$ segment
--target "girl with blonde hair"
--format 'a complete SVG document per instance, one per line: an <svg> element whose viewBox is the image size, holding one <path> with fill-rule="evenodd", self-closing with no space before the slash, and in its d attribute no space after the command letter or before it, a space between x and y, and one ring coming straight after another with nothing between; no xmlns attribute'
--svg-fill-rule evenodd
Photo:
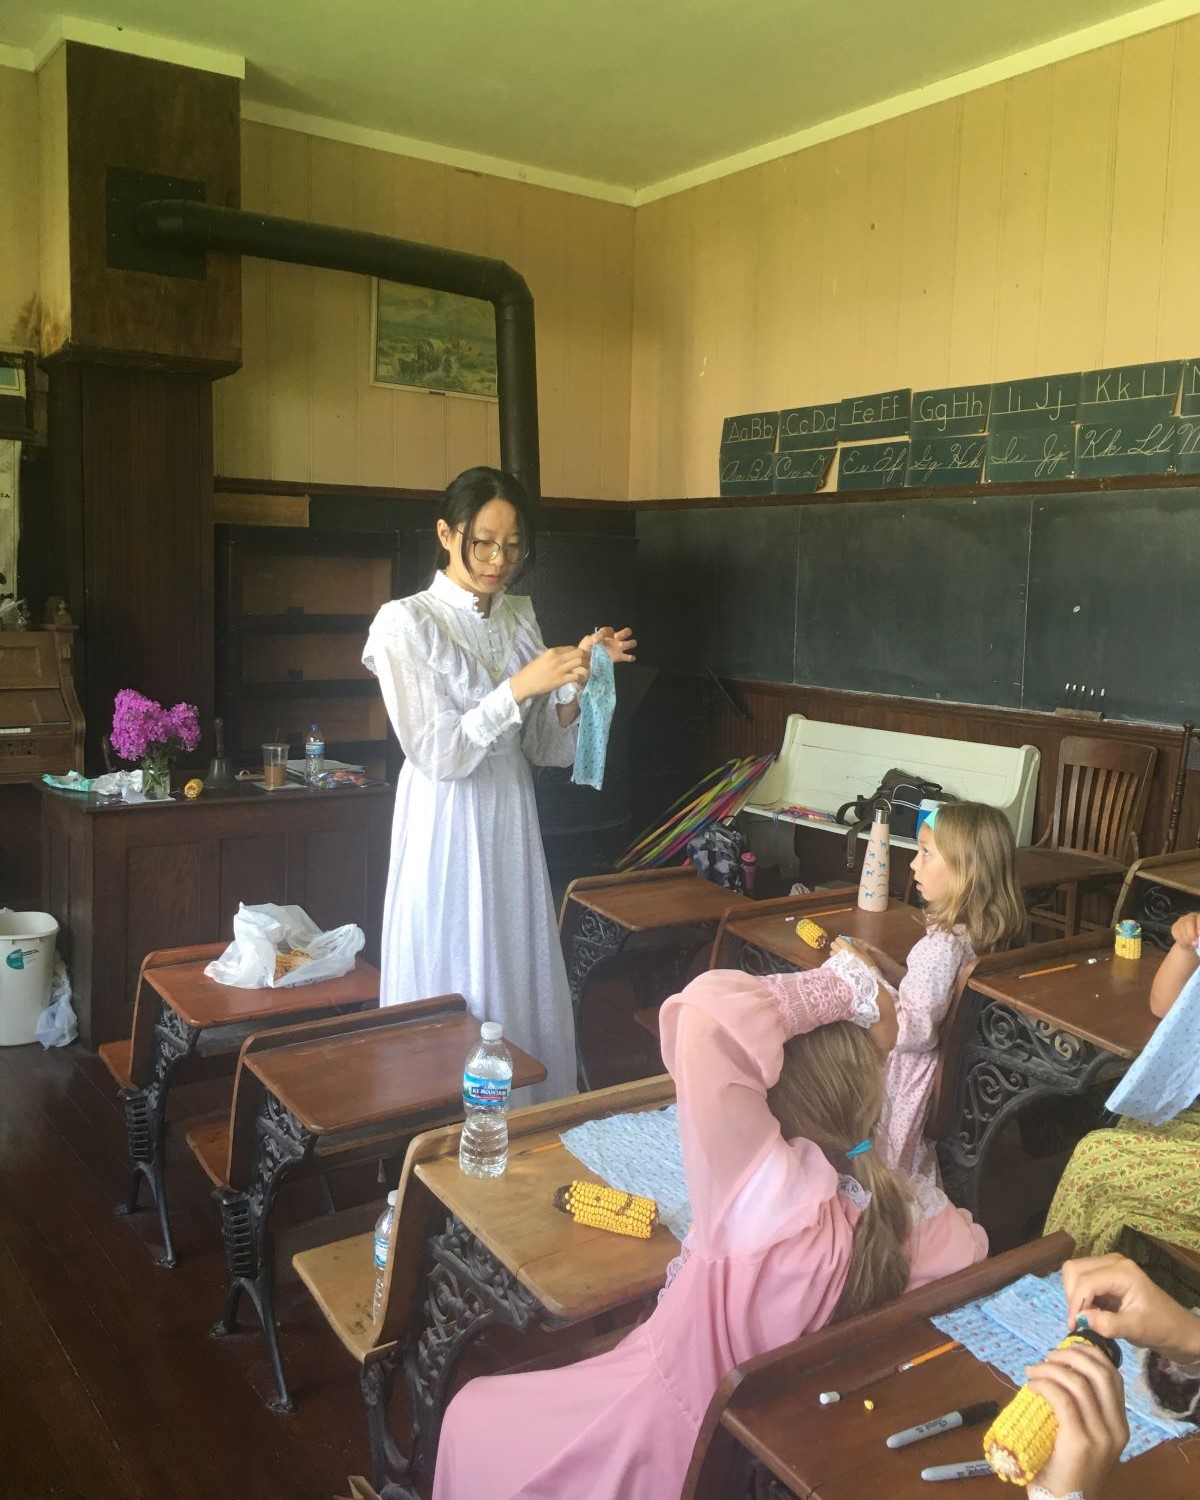
<svg viewBox="0 0 1200 1500"><path fill-rule="evenodd" d="M882 1057L895 1023L876 1005L877 975L852 954L843 953L788 986L732 971L710 971L665 1003L660 1014L663 1058L677 1085L679 1127L693 1222L652 1315L612 1350L566 1369L478 1379L465 1386L449 1407L436 1461L434 1500L465 1500L485 1492L494 1500L575 1495L595 1500L660 1500L680 1493L701 1420L722 1377L738 1363L984 1258L987 1239L965 1212L949 1207L916 1221L906 1180L874 1148L884 1101Z"/></svg>
<svg viewBox="0 0 1200 1500"><path fill-rule="evenodd" d="M999 810L985 804L961 802L942 805L921 826L912 865L915 886L925 903L925 932L901 966L872 945L856 940L853 950L877 968L881 981L879 1003L886 1009L894 1006L898 1037L888 1060L885 1077L887 1098L881 1124L882 1148L888 1161L933 1188L940 1184L935 1153L923 1136L936 1074L940 1028L954 996L963 968L979 955L1006 946L1023 932L1027 915L1015 876L1015 842L1009 822Z"/></svg>

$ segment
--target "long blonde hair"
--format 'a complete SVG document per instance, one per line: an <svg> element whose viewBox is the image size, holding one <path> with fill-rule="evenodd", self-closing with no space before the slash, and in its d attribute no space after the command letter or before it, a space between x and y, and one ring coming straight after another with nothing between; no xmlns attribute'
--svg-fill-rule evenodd
<svg viewBox="0 0 1200 1500"><path fill-rule="evenodd" d="M778 1082L768 1091L768 1104L787 1139L806 1138L819 1147L839 1173L855 1177L872 1197L854 1228L849 1271L831 1320L842 1320L898 1296L908 1283L909 1269L906 1245L910 1225L909 1194L905 1181L883 1161L876 1149L850 1158L845 1154L855 1145L874 1136L885 1098L883 1059L867 1031L849 1022L836 1022L790 1039L785 1046L784 1066Z"/></svg>
<svg viewBox="0 0 1200 1500"><path fill-rule="evenodd" d="M930 832L950 874L949 890L941 900L927 904L926 914L934 926L948 930L962 924L975 952L980 955L1004 946L1023 931L1028 917L1015 875L1015 842L1009 820L995 808L979 802L946 803L939 809Z"/></svg>

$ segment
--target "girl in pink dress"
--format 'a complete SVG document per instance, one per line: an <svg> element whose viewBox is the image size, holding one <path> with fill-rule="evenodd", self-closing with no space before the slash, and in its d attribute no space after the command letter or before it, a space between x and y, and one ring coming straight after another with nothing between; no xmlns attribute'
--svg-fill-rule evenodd
<svg viewBox="0 0 1200 1500"><path fill-rule="evenodd" d="M886 1100L882 1117L880 1146L889 1163L931 1187L940 1185L935 1153L923 1136L937 1068L939 1031L951 1003L962 969L978 955L1006 946L1025 928L1026 911L1015 877L1015 843L1009 822L999 811L982 803L945 803L919 829L917 852L912 862L916 888L925 901L926 932L911 951L903 967L869 943L856 942L853 949L876 966L886 987L880 998L886 1008L893 992L898 1036L886 1067Z"/></svg>
<svg viewBox="0 0 1200 1500"><path fill-rule="evenodd" d="M434 1500L492 1499L670 1500L679 1495L701 1421L720 1380L735 1364L984 1258L987 1238L966 1213L944 1203L932 1217L917 1219L905 1179L871 1149L884 1099L881 1055L895 1035L890 1015L879 1018L877 973L849 952L804 975L761 979L730 971L706 972L662 1007L662 1055L677 1084L679 1129L694 1221L652 1316L610 1351L569 1368L472 1380L448 1407L436 1463Z"/></svg>

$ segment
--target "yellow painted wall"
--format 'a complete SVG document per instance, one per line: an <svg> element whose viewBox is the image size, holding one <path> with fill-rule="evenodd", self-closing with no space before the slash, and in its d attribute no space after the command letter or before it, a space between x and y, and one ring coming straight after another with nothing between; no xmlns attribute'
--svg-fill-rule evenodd
<svg viewBox="0 0 1200 1500"><path fill-rule="evenodd" d="M268 213L378 232L506 260L523 273L535 298L543 493L626 499L628 486L634 227L634 210L244 121L242 205ZM244 367L216 387L216 472L222 476L439 489L464 466L499 462L495 404L370 385L371 299L367 278L246 259L244 263Z"/></svg>
<svg viewBox="0 0 1200 1500"><path fill-rule="evenodd" d="M716 493L720 422L726 414L830 400L895 387L922 388L1200 354L1200 19L1144 35L637 209L630 486L633 498Z"/></svg>
<svg viewBox="0 0 1200 1500"><path fill-rule="evenodd" d="M28 348L37 338L36 298L39 282L39 236L38 227L39 179L39 134L37 82L32 74L0 66L0 345Z"/></svg>

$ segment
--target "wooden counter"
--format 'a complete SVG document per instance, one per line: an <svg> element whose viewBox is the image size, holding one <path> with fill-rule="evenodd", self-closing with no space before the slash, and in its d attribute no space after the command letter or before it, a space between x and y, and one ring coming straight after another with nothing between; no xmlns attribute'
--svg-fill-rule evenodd
<svg viewBox="0 0 1200 1500"><path fill-rule="evenodd" d="M366 932L365 957L377 964L394 795L392 787L346 788L325 792L301 789L269 793L249 784L222 795L204 794L196 802L172 801L128 805L42 788L42 905L60 922L60 949L69 967L82 1042L89 1048L129 1035L138 966L148 951L232 938L232 918L240 902L301 904L322 930L353 921Z"/></svg>

